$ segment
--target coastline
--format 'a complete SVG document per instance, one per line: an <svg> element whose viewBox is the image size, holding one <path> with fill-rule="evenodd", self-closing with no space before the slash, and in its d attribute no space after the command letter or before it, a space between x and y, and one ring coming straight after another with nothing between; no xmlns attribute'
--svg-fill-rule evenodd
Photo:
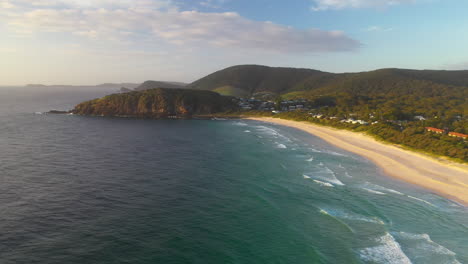
<svg viewBox="0 0 468 264"><path fill-rule="evenodd" d="M386 175L430 190L441 196L454 200L468 207L468 166L463 164L458 164L448 161L441 161L426 155L406 150L397 146L380 142L365 134L316 125L311 123L287 120L283 119L267 117L250 117L245 119L272 123L295 128L309 133L318 137L335 146L366 158L372 161L384 171Z"/></svg>

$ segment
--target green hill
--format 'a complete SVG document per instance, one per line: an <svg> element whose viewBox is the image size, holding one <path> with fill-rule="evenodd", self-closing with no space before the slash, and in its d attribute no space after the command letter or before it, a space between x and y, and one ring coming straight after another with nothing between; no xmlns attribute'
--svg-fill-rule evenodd
<svg viewBox="0 0 468 264"><path fill-rule="evenodd" d="M106 116L126 116L152 118L158 118L177 117L188 118L194 115L202 115L223 112L237 109L237 106L232 97L221 96L217 93L209 91L201 91L182 89L170 89L158 88L142 91L137 91L121 94L114 94L97 99L81 103L71 111L75 114L83 115Z"/></svg>
<svg viewBox="0 0 468 264"><path fill-rule="evenodd" d="M187 88L202 90L210 90L235 96L249 96L259 93L266 92L279 95L283 94L307 97L340 93L365 94L391 94L396 95L413 94L430 95L445 92L459 92L462 87L468 87L468 71L409 70L405 69L383 69L374 71L354 73L341 73L337 74L308 69L272 67L253 65L241 65L231 67L218 71L189 84Z"/></svg>
<svg viewBox="0 0 468 264"><path fill-rule="evenodd" d="M222 89L229 86L231 90L235 89L239 94L239 90L248 95L252 95L256 93L267 92L278 94L282 93L290 89L309 77L314 76L329 75L329 73L308 69L284 68L278 68L255 65L241 65L227 68L209 75L188 85L189 88L200 90L211 90Z"/></svg>
<svg viewBox="0 0 468 264"><path fill-rule="evenodd" d="M162 88L173 89L181 89L185 87L187 85L186 84L177 82L173 82L153 81L146 81L134 89L136 91L142 91L150 89Z"/></svg>

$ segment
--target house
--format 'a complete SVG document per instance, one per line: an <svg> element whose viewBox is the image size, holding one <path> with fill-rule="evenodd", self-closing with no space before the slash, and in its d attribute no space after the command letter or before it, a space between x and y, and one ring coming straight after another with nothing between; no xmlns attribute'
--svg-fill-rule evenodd
<svg viewBox="0 0 468 264"><path fill-rule="evenodd" d="M432 132L439 134L443 134L445 131L446 130L431 127L426 127L425 129L427 130L425 131Z"/></svg>
<svg viewBox="0 0 468 264"><path fill-rule="evenodd" d="M357 120L357 124L358 123L362 125L368 125L368 122L361 120Z"/></svg>
<svg viewBox="0 0 468 264"><path fill-rule="evenodd" d="M449 131L448 136L455 137L459 138L468 139L468 135L460 133L454 132L450 132Z"/></svg>

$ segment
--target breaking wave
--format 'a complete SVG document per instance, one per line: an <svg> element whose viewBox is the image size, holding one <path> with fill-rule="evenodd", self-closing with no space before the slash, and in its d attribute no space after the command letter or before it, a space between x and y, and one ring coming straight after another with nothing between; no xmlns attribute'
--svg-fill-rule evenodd
<svg viewBox="0 0 468 264"><path fill-rule="evenodd" d="M339 180L336 176L335 172L330 169L330 168L326 166L321 162L320 162L318 166L320 167L314 167L317 169L313 171L306 174L316 179L322 180L336 185L344 186L345 184Z"/></svg>
<svg viewBox="0 0 468 264"><path fill-rule="evenodd" d="M402 232L391 233L396 237L396 239L402 243L408 243L411 245L406 249L408 256L416 258L420 261L418 262L424 263L437 261L440 263L444 263L461 264L456 258L456 253L441 245L433 241L428 234L417 234Z"/></svg>
<svg viewBox="0 0 468 264"><path fill-rule="evenodd" d="M248 126L248 124L243 122L237 121L232 123L234 124L232 125L241 126Z"/></svg>
<svg viewBox="0 0 468 264"><path fill-rule="evenodd" d="M412 263L408 257L402 250L400 245L394 238L390 233L386 233L385 235L375 240L379 245L372 247L366 248L359 251L360 256L362 260L367 262L374 263L399 264L410 264Z"/></svg>

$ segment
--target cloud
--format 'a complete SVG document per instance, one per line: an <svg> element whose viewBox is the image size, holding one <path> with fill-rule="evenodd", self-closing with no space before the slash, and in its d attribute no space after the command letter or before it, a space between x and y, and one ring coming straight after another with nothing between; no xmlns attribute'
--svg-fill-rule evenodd
<svg viewBox="0 0 468 264"><path fill-rule="evenodd" d="M364 29L364 31L371 32L386 32L391 31L394 29L392 28L387 28L379 26L369 26L368 28Z"/></svg>
<svg viewBox="0 0 468 264"><path fill-rule="evenodd" d="M454 70L468 70L468 61L463 62L455 63L443 65L441 68L443 69Z"/></svg>
<svg viewBox="0 0 468 264"><path fill-rule="evenodd" d="M311 9L315 11L331 10L329 9L335 10L357 8L383 8L401 4L404 4L413 2L416 0L313 0L314 4Z"/></svg>
<svg viewBox="0 0 468 264"><path fill-rule="evenodd" d="M314 29L301 30L269 22L256 21L245 18L236 13L230 12L209 13L196 11L181 11L174 2L167 0L9 0L16 8L9 8L0 19L0 23L5 22L11 30L18 32L71 34L72 36L94 40L109 40L130 43L152 43L156 46L168 44L183 47L205 47L210 46L227 49L255 49L283 53L306 53L351 51L359 48L360 43L339 31L329 31Z"/></svg>
<svg viewBox="0 0 468 264"><path fill-rule="evenodd" d="M199 5L204 7L217 9L222 8L224 4L225 4L230 0L204 0L199 3Z"/></svg>
<svg viewBox="0 0 468 264"><path fill-rule="evenodd" d="M0 0L0 9L10 9L15 7L10 1L6 0Z"/></svg>

